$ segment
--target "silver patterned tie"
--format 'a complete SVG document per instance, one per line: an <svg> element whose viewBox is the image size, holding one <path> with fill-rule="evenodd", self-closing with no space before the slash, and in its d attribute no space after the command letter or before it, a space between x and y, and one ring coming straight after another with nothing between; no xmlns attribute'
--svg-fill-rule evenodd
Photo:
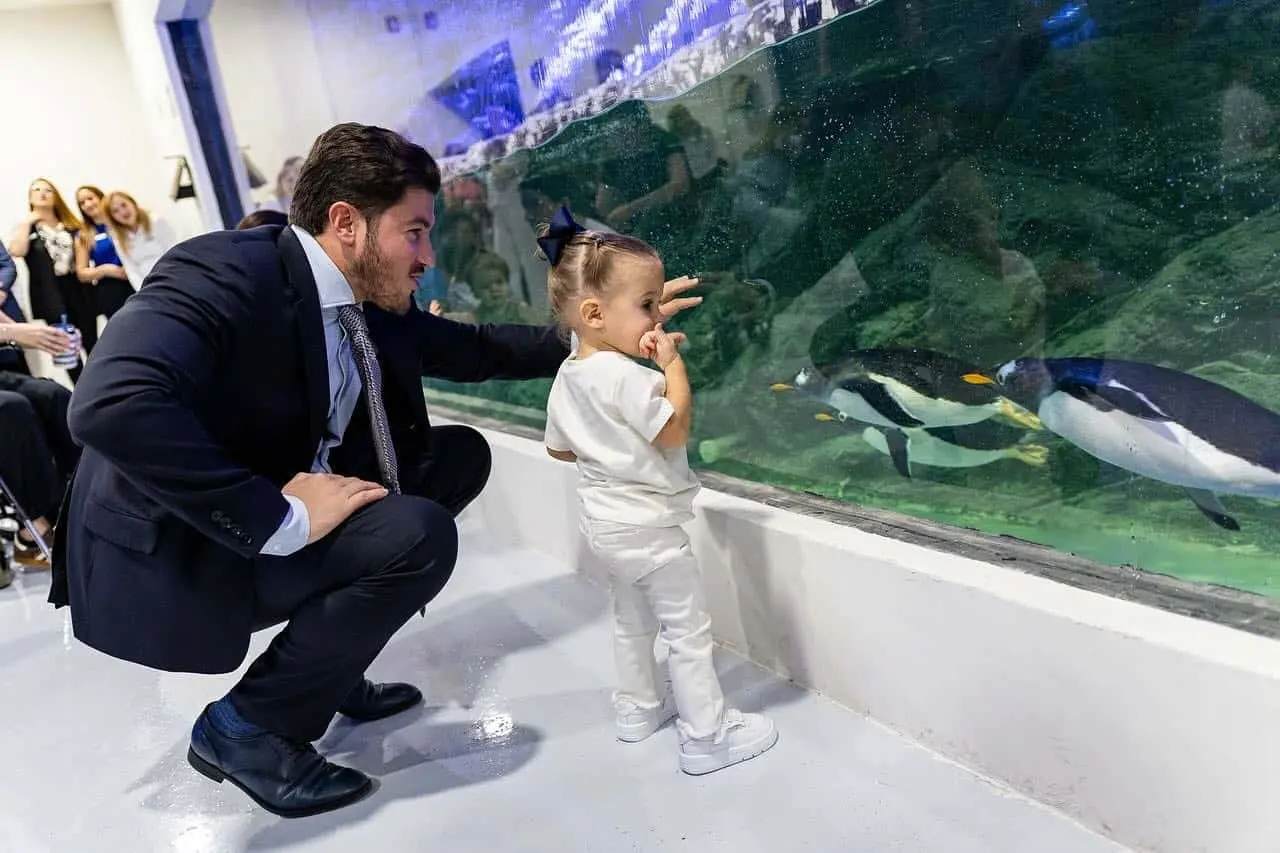
<svg viewBox="0 0 1280 853"><path fill-rule="evenodd" d="M362 310L355 305L345 305L338 308L339 322L348 335L353 356L364 387L367 407L370 415L372 435L383 483L391 494L400 494L397 463L382 395L381 375L376 353Z"/></svg>

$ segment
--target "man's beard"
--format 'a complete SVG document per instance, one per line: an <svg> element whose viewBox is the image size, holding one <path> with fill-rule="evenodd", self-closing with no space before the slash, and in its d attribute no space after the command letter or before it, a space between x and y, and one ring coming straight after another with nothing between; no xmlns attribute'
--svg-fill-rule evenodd
<svg viewBox="0 0 1280 853"><path fill-rule="evenodd" d="M352 283L363 296L365 302L371 302L380 308L399 314L407 313L410 303L402 294L402 290L393 280L393 272L390 264L380 251L372 227L367 234L363 253L351 263L349 274Z"/></svg>

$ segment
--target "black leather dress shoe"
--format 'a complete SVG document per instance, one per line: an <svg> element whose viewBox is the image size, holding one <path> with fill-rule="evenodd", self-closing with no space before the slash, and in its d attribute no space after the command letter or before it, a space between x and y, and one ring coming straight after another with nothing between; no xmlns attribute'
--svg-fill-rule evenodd
<svg viewBox="0 0 1280 853"><path fill-rule="evenodd" d="M365 679L350 692L339 708L339 712L345 716L361 722L373 721L394 715L415 706L423 701L423 694L413 685L401 683L387 683L375 684Z"/></svg>
<svg viewBox="0 0 1280 853"><path fill-rule="evenodd" d="M310 744L293 742L281 736L268 732L248 737L233 737L222 732L211 722L207 708L193 727L188 761L197 771L216 782L230 781L264 809L284 818L303 817L337 809L359 800L372 789L372 780L360 771L327 762Z"/></svg>

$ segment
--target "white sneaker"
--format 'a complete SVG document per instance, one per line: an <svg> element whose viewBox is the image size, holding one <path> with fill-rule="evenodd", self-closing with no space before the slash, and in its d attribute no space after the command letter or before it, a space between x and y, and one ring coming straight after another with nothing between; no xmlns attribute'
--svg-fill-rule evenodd
<svg viewBox="0 0 1280 853"><path fill-rule="evenodd" d="M633 743L643 741L655 733L677 714L672 695L668 692L664 697L661 705L651 708L642 708L629 699L622 699L615 702L616 716L617 739L622 742Z"/></svg>
<svg viewBox="0 0 1280 853"><path fill-rule="evenodd" d="M682 771L691 775L703 775L754 758L773 747L777 742L778 734L772 719L756 714L745 714L735 709L726 710L724 719L718 732L711 737L685 740L680 747L680 766Z"/></svg>

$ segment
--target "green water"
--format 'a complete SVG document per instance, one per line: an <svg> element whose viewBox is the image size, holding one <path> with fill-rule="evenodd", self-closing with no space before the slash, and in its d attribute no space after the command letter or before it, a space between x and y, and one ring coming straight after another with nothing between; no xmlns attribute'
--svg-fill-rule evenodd
<svg viewBox="0 0 1280 853"><path fill-rule="evenodd" d="M1280 56L1280 2L1089 2L1084 26L1048 34L1045 22L1059 7L1031 2L881 2L748 58L673 100L624 104L504 161L519 176L530 221L556 202L649 240L663 253L669 275L700 272L706 301L671 324L686 333L697 410L690 460L705 469L1047 545L1088 558L1271 595L1280 587L1280 506L1223 493L1239 532L1215 527L1179 490L1096 460L1060 437L1040 429L1024 438L1047 451L1042 465L1007 458L971 469L914 466L909 480L860 436L864 425L818 421L819 402L769 387L857 348L929 347L986 370L1021 355L1098 356L1160 364L1219 383L1274 411L1280 411ZM436 387L511 404L537 417L550 386L539 382ZM523 307L496 302L482 319L529 319L542 303L535 292ZM670 158L686 162L692 179L674 191ZM455 239L447 216L438 238L446 248ZM483 279L475 263L451 274Z"/></svg>

